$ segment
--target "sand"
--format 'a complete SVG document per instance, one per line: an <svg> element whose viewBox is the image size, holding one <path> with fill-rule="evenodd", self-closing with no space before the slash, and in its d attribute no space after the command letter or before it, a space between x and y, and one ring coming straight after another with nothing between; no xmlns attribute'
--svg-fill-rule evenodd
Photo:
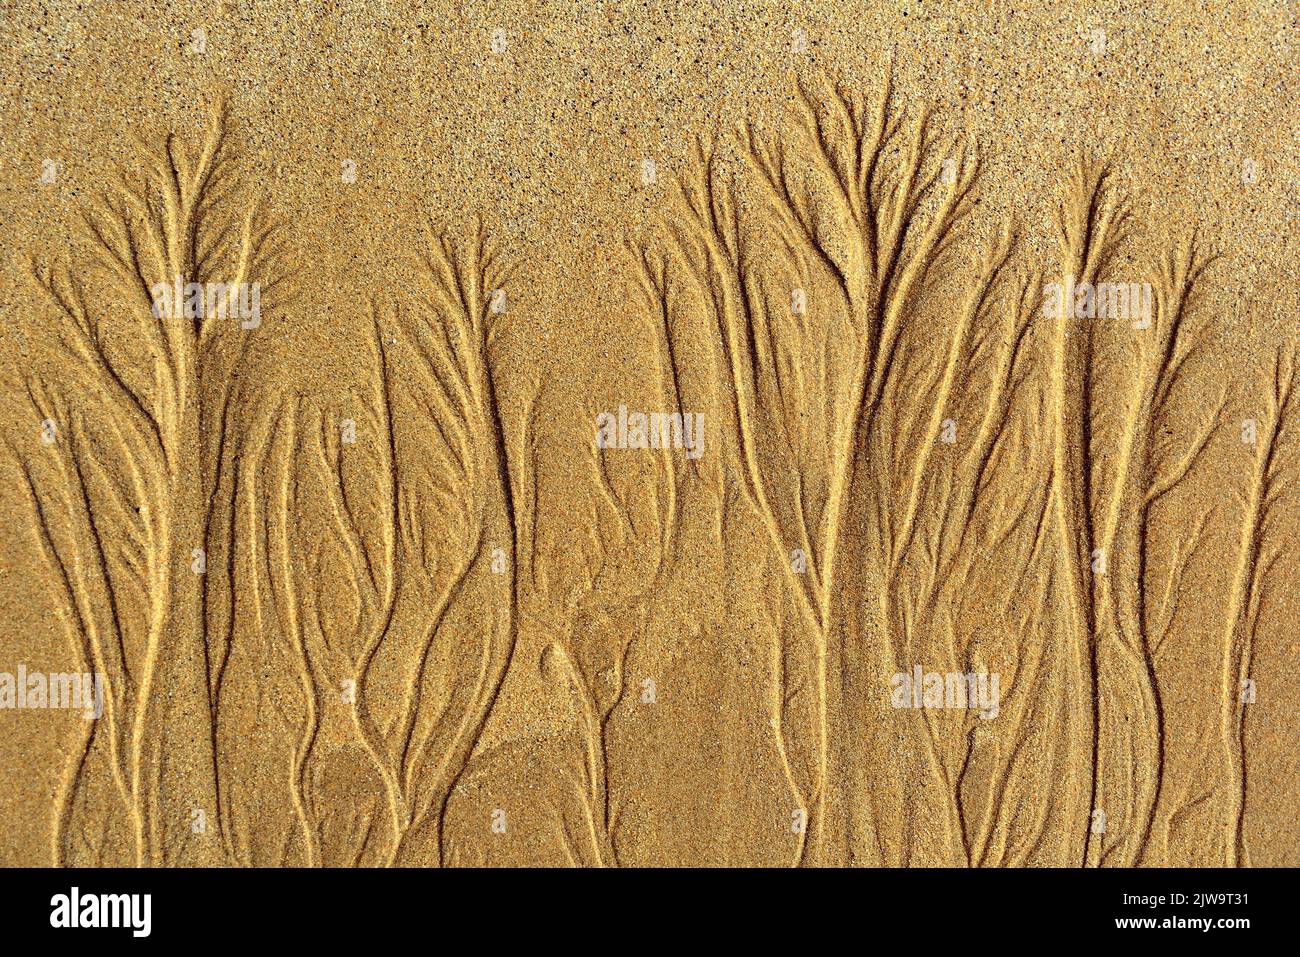
<svg viewBox="0 0 1300 957"><path fill-rule="evenodd" d="M1134 4L773 3L159 4L10 3L0 30L3 355L0 430L0 863L8 865L1295 866L1300 675L1295 597L1300 415L1297 373L1297 23L1288 3Z"/></svg>

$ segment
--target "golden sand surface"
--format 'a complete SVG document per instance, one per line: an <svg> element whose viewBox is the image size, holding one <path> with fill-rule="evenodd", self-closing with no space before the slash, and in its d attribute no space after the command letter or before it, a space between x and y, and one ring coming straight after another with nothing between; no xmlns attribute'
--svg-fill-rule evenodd
<svg viewBox="0 0 1300 957"><path fill-rule="evenodd" d="M1300 864L1298 619L1300 215L1300 27L1294 2L463 2L7 2L0 9L0 319L0 811L0 864L187 865L1259 866Z"/></svg>

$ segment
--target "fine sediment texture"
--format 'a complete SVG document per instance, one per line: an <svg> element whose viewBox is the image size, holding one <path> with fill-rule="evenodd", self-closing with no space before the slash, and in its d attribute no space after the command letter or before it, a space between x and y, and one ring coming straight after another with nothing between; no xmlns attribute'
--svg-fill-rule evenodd
<svg viewBox="0 0 1300 957"><path fill-rule="evenodd" d="M0 211L9 228L0 299L8 342L0 369L0 746L3 864L170 866L1294 866L1300 675L1293 596L1300 467L1297 24L1286 4L1241 5L1242 34L1228 38L1173 3L1134 9L819 3L804 11L751 1L654 13L630 4L342 5L309 17L293 3L227 1L214 6L18 4L4 26Z"/></svg>

